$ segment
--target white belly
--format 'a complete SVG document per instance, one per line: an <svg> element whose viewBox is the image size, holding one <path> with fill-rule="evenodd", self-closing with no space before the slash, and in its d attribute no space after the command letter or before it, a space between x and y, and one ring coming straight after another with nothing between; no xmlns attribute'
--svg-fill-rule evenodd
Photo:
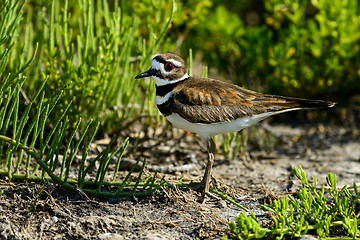
<svg viewBox="0 0 360 240"><path fill-rule="evenodd" d="M260 121L272 115L277 114L273 112L264 113L250 117L245 117L235 120L227 122L207 124L201 123L192 123L184 119L177 114L173 113L165 118L172 123L176 127L190 132L197 133L202 139L206 141L211 137L215 135L231 132L235 132L255 124Z"/></svg>

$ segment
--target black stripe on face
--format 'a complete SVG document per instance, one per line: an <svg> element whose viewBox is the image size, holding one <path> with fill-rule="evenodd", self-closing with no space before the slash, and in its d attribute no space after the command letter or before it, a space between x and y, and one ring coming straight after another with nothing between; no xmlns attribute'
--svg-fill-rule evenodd
<svg viewBox="0 0 360 240"><path fill-rule="evenodd" d="M183 81L179 81L179 82L172 83L165 85L160 86L156 86L156 95L159 96L163 97L164 96L171 91L180 83Z"/></svg>
<svg viewBox="0 0 360 240"><path fill-rule="evenodd" d="M154 69L153 70L153 75L156 76L156 77L161 79L165 79L166 78L162 75L160 70Z"/></svg>
<svg viewBox="0 0 360 240"><path fill-rule="evenodd" d="M155 56L154 59L160 63L166 64L168 62L166 60L159 56Z"/></svg>
<svg viewBox="0 0 360 240"><path fill-rule="evenodd" d="M173 112L171 108L171 104L172 98L169 99L169 100L161 104L157 105L157 106L159 110L165 117L172 114Z"/></svg>

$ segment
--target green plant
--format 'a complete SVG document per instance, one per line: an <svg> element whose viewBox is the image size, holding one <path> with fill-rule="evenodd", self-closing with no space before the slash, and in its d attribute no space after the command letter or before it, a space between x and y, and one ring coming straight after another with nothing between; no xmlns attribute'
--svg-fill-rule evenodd
<svg viewBox="0 0 360 240"><path fill-rule="evenodd" d="M125 149L129 142L127 138L119 145L113 149L115 135L108 145L93 159L87 158L91 143L94 138L100 123L92 124L92 120L86 121L81 129L82 118L77 118L74 123L67 114L74 101L71 99L62 107L62 111L56 111L62 97L68 88L72 86L72 81L62 85L60 89L50 92L45 90L51 75L46 75L34 93L29 99L25 93L24 88L27 79L26 75L36 62L36 57L41 51L38 43L29 58L23 53L19 57L20 63L12 59L12 51L16 51L15 44L18 30L21 20L21 12L24 6L17 1L7 1L0 12L0 18L4 27L0 30L0 39L1 51L0 65L4 72L0 79L0 160L0 176L12 179L25 179L33 181L41 181L45 178L71 190L81 189L85 193L102 196L141 196L151 194L165 182L156 183L156 173L142 181L143 170L145 165L145 160L134 183L130 177L138 164L139 160L122 180L118 173L118 168ZM74 163L75 156L81 156L81 161L76 167ZM77 174L71 174L70 168L74 171L77 167ZM114 165L114 170L110 173L109 166ZM17 71L11 72L13 68ZM94 163L99 163L97 167Z"/></svg>
<svg viewBox="0 0 360 240"><path fill-rule="evenodd" d="M69 102L73 101L66 116L74 123L79 117L100 121L107 131L113 131L121 129L123 123L146 111L153 116L153 86L147 82L134 80L135 72L146 67L152 55L159 51L166 32L170 25L175 9L174 2L161 0L137 2L120 1L96 1L92 0L70 1L35 1L29 0L21 4L22 11L17 11L17 17L20 22L11 38L11 45L12 49L9 53L10 61L5 70L10 73L19 68L34 51L35 42L39 43L38 52L33 64L26 69L25 73L28 77L26 95L31 96L36 92L39 85L48 77L44 88L46 92L53 93L63 88L64 85L69 84L55 108L55 112L61 112ZM21 1L4 1L6 5L4 9L19 8ZM141 91L146 88L151 95L145 98ZM11 24L5 27L12 27L11 23L4 21L2 25ZM84 127L82 123L80 128Z"/></svg>
<svg viewBox="0 0 360 240"><path fill-rule="evenodd" d="M135 184L128 182L129 177L135 169L137 162L122 182L116 181L117 169L120 163L124 151L128 143L127 139L112 151L110 149L115 138L114 137L103 151L86 165L89 147L94 137L99 124L95 125L95 129L90 136L86 137L91 121L86 124L84 130L80 131L80 135L79 139L73 138L78 129L81 119L77 122L68 139L63 138L69 125L69 119L64 117L67 110L69 109L71 103L70 101L60 116L58 116L50 132L45 132L46 121L60 98L63 91L58 92L54 97L45 100L45 95L43 90L45 83L40 87L32 100L27 106L23 113L20 113L19 107L20 91L24 81L20 78L11 84L7 81L3 81L3 86L10 85L13 87L2 89L0 97L6 101L0 112L2 122L6 122L0 128L2 135L0 135L0 158L6 160L0 166L0 176L6 176L10 178L38 181L47 178L64 187L73 190L78 188L87 193L103 196L129 196L136 195L140 196L150 194L161 185L154 184L156 173L140 185L140 180L145 165L144 161ZM79 166L77 180L70 179L69 174L75 155L80 153L79 146L83 141L82 159ZM120 154L116 158L115 169L111 179L105 179L105 175L109 173L108 169L111 161L120 150ZM28 115L34 102L40 96L36 117L31 120ZM94 167L96 162L100 163L95 173L96 177L94 181L89 181L85 179L93 173L91 169ZM114 192L103 191L104 186L119 186ZM134 186L130 192L125 191L125 186ZM144 186L141 191L135 191L139 185ZM10 132L13 134L12 138L4 136ZM40 147L37 151L34 147L35 143ZM41 167L41 176L39 176L38 166ZM27 160L23 162L24 154ZM36 163L31 163L33 158ZM12 125L8 124L11 120ZM27 147L28 140L30 145Z"/></svg>
<svg viewBox="0 0 360 240"><path fill-rule="evenodd" d="M350 193L346 185L338 191L336 181L336 175L329 173L326 179L329 188L327 197L325 190L325 184L318 190L316 176L314 176L313 184L309 183L301 167L298 169L293 169L296 176L302 183L302 189L297 192L298 200L291 196L275 200L270 204L266 204L262 206L263 209L269 211L273 214L272 218L274 223L271 228L262 227L257 221L255 215L248 216L244 213L237 217L235 222L229 223L229 234L223 237L223 239L243 239L258 238L275 237L281 240L285 235L295 237L299 237L308 233L315 234L322 239L334 236L333 230L347 235L352 239L357 239L360 235L358 227L360 218L358 202L360 196L356 183L353 183L354 193Z"/></svg>
<svg viewBox="0 0 360 240"><path fill-rule="evenodd" d="M6 123L1 125L0 143L0 158L5 160L0 166L0 176L6 176L10 178L38 181L47 178L64 187L75 190L79 187L84 192L96 195L105 196L119 196L146 195L151 193L159 187L159 184L154 184L156 173L145 182L140 184L140 180L145 164L145 160L142 166L135 184L128 183L128 179L130 175L135 170L136 164L121 183L116 181L117 169L116 167L111 179L106 180L104 175L108 173L108 168L116 153L122 150L116 160L116 166L118 167L123 153L128 143L127 139L114 150L110 151L114 138L110 142L106 148L95 158L86 165L89 147L94 137L99 124L97 124L90 137L86 137L87 131L92 121L87 122L85 129L80 132L80 136L77 140L73 138L78 129L81 119L77 122L68 139L63 138L69 125L69 119L64 117L67 110L69 109L71 102L69 102L62 114L58 116L49 133L45 132L46 121L57 103L63 91L61 91L51 98L45 101L43 88L46 82L40 87L32 100L27 106L23 113L20 113L19 107L20 91L24 81L21 77L11 84L7 81L3 81L3 86L9 85L13 87L10 87L2 89L0 98L6 100L0 111L1 121ZM79 147L85 138L82 154L82 159L79 166L77 180L69 179L69 173L75 156L80 152ZM31 120L28 115L34 102L40 96L36 117ZM95 181L87 181L86 176L93 174L91 169L94 167L96 162L99 162L99 166L96 171L96 176ZM103 186L118 186L115 192L103 191ZM134 187L130 192L126 192L123 188L130 185ZM141 191L135 192L136 188L140 185L144 186ZM11 138L4 135L10 132L14 136ZM38 166L41 166L41 176L39 176ZM34 145L38 143L39 149L35 150ZM24 154L27 160L23 162ZM31 163L33 158L37 163ZM11 120L12 125L8 124ZM28 140L30 145L27 147ZM92 187L96 187L95 191ZM60 162L60 155L62 158Z"/></svg>
<svg viewBox="0 0 360 240"><path fill-rule="evenodd" d="M336 93L345 96L359 92L360 87L359 78L360 24L359 2L355 0L344 1L340 0L296 1L281 0L253 1L242 0L234 2L229 0L208 2L204 0L195 3L189 2L183 2L184 9L179 9L185 16L186 10L198 5L198 9L188 14L186 20L189 24L182 22L176 14L173 21L177 24L171 32L173 38L182 40L180 47L183 55L187 54L188 48L193 48L195 53L201 55L210 69L216 69L226 79L232 80L238 84L262 91L277 94L285 94L298 96L317 97ZM191 19L196 14L196 20Z"/></svg>
<svg viewBox="0 0 360 240"><path fill-rule="evenodd" d="M353 91L348 88L360 87L358 84L353 85L358 77L358 68L353 68L349 66L353 64L358 64L357 56L359 51L360 35L355 33L360 29L359 21L359 6L357 1L327 1L323 0L319 1L282 1L274 0L266 3L265 6L269 13L267 20L268 26L274 29L278 35L278 40L275 45L269 53L270 65L275 68L273 74L266 80L275 91L281 87L288 87L295 92L301 90L308 95L312 95L329 92L327 89L338 88L342 94ZM274 79L282 79L278 82Z"/></svg>

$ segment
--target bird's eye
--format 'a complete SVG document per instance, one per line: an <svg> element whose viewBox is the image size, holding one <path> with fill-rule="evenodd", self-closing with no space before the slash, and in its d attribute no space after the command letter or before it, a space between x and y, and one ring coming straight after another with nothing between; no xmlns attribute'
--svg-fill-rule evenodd
<svg viewBox="0 0 360 240"><path fill-rule="evenodd" d="M164 67L164 69L168 72L172 71L174 68L174 64L170 63L172 62L167 62Z"/></svg>

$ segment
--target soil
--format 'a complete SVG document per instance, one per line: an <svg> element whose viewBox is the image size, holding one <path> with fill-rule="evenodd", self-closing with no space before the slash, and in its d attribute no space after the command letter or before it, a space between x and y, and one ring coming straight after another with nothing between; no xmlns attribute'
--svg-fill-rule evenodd
<svg viewBox="0 0 360 240"><path fill-rule="evenodd" d="M188 188L179 188L165 185L150 196L138 198L126 198L110 199L85 196L79 192L69 192L49 182L38 183L0 179L0 239L218 239L226 233L229 221L233 221L243 210L215 196L207 196L205 202L201 204L196 201L200 193ZM336 121L323 123L321 119L314 120L306 118L307 124L293 120L300 115L289 115L284 118L274 118L248 130L249 138L245 148L231 160L226 159L219 145L213 170L213 178L212 185L219 191L226 192L238 203L254 212L258 220L264 225L272 224L269 213L261 210L260 205L295 192L301 185L294 175L292 168L301 165L310 181L316 174L319 185L326 183L326 177L329 172L336 174L339 188L345 185L352 186L354 180L359 187L360 167L360 129L355 120L350 124ZM158 166L165 173L159 173L158 178L164 177L168 183L177 183L182 176L182 182L200 181L205 167L207 155L203 145L197 137L172 128L166 123L153 129L145 130L138 126L131 128L129 134L132 138L125 157L127 159L147 158L146 173L149 177ZM270 139L266 144L265 138Z"/></svg>

